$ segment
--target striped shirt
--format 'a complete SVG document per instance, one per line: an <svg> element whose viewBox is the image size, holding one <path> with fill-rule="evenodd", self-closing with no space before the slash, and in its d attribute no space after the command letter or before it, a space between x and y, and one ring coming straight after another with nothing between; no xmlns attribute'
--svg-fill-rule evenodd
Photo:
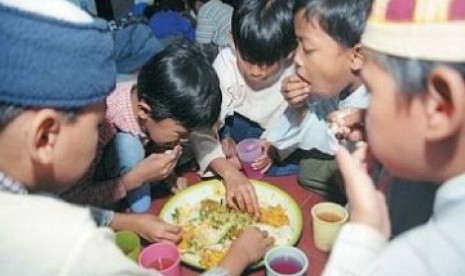
<svg viewBox="0 0 465 276"><path fill-rule="evenodd" d="M196 38L196 42L203 44L207 44L212 43L218 46L228 46L230 40L231 24L231 19L233 11L232 7L223 3L219 0L211 0L200 7L197 18Z"/></svg>
<svg viewBox="0 0 465 276"><path fill-rule="evenodd" d="M26 194L28 193L26 189L23 184L7 176L4 172L0 171L0 191L2 192L6 192L14 194Z"/></svg>

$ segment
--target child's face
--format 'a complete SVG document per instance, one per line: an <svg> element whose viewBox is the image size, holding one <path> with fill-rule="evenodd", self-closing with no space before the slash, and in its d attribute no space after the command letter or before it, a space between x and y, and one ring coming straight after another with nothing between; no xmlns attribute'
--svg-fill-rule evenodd
<svg viewBox="0 0 465 276"><path fill-rule="evenodd" d="M147 133L151 141L155 144L155 148L159 151L169 150L173 149L176 145L180 145L187 140L189 133L187 129L182 126L176 121L172 119L164 119L158 122L150 118L149 117L146 121L145 125Z"/></svg>
<svg viewBox="0 0 465 276"><path fill-rule="evenodd" d="M275 63L271 65L259 65L243 60L240 54L236 53L238 69L249 87L250 87L254 90L259 90L264 89L271 86L277 82L286 68L288 64L287 60L282 60Z"/></svg>
<svg viewBox="0 0 465 276"><path fill-rule="evenodd" d="M420 179L425 175L425 171L427 167L423 160L426 160L424 146L426 142L424 134L426 126L425 116L425 107L424 98L420 96L409 97L399 91L394 79L390 74L376 62L373 58L369 57L365 64L361 74L363 81L372 95L366 115L366 127L368 142L373 153L378 160L394 175L411 179Z"/></svg>
<svg viewBox="0 0 465 276"><path fill-rule="evenodd" d="M76 183L88 169L95 156L97 150L99 127L103 119L105 112L105 106L103 103L85 109L78 114L76 121L63 123L60 133L61 139L57 139L54 143L55 149L54 160L55 164L54 175L60 186L68 186Z"/></svg>
<svg viewBox="0 0 465 276"><path fill-rule="evenodd" d="M316 17L309 22L306 18L304 10L300 10L294 18L294 26L298 42L298 46L296 52L294 60L298 68L297 71L298 75L312 85L312 92L316 93L323 97L331 97L336 95L346 88L351 86L355 86L354 80L355 78L352 72L354 66L353 49L343 47L326 33L320 26Z"/></svg>

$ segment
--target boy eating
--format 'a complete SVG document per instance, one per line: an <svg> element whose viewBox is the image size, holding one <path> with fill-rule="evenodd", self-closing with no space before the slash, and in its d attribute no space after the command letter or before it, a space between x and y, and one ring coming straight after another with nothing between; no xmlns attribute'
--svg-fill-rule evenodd
<svg viewBox="0 0 465 276"><path fill-rule="evenodd" d="M465 224L465 194L464 177L465 169L463 158L465 151L465 54L463 50L465 31L465 1L375 1L362 40L365 51L366 60L361 76L371 95L371 101L367 110L365 122L369 146L372 153L391 174L413 180L443 182L436 194L432 216L428 223L413 229L389 242L389 223L384 198L375 188L366 170L367 145L361 145L352 156L343 148L338 148L336 157L344 177L350 209L350 222L343 227L335 244L323 275L464 275L465 266L462 260L465 250L465 238L463 231Z"/></svg>

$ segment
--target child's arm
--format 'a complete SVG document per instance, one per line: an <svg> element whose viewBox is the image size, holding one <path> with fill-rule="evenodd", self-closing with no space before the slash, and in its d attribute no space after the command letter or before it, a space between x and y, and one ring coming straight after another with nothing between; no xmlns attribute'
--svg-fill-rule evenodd
<svg viewBox="0 0 465 276"><path fill-rule="evenodd" d="M98 226L105 227L109 227L116 231L123 230L129 230L133 231L143 238L150 242L158 242L163 241L178 242L181 237L181 228L177 226L165 223L162 219L154 215L150 214L117 213L113 211L90 206L91 215Z"/></svg>
<svg viewBox="0 0 465 276"><path fill-rule="evenodd" d="M323 273L323 275L365 275L367 270L374 262L387 242L387 240L390 235L390 226L387 208L383 194L377 190L368 173L366 168L367 150L366 144L360 143L352 157L346 149L340 146L336 150L336 158L345 182L345 188L349 203L350 220L342 229L332 249L332 253Z"/></svg>
<svg viewBox="0 0 465 276"><path fill-rule="evenodd" d="M181 238L181 234L182 230L181 227L169 224L165 222L160 218L154 215L150 214L115 213L115 215L109 225L114 231L125 230L129 230L133 231L146 240L150 242L156 242L167 241L177 243Z"/></svg>
<svg viewBox="0 0 465 276"><path fill-rule="evenodd" d="M256 262L261 259L268 249L270 249L274 242L273 238L268 236L267 232L259 230L260 229L252 227L246 229L232 244L230 249L226 256L220 261L219 267L226 269L230 276L239 276L247 266ZM207 271L203 274L204 276L211 275L218 275Z"/></svg>
<svg viewBox="0 0 465 276"><path fill-rule="evenodd" d="M95 180L95 174L96 166L92 166L85 178L81 183L64 192L60 196L67 201L82 204L89 204L99 206L108 206L124 198L128 191L135 189L139 187L146 182L151 181L155 181L165 179L172 172L181 153L181 147L177 145L169 155L164 153L158 154L151 154L143 160L131 170L121 176L100 181Z"/></svg>

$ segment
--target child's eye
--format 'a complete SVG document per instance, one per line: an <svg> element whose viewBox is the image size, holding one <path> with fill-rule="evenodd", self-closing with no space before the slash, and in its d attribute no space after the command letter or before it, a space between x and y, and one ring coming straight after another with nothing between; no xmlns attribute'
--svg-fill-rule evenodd
<svg viewBox="0 0 465 276"><path fill-rule="evenodd" d="M314 51L314 49L303 48L303 50L304 54L309 55L313 53Z"/></svg>

